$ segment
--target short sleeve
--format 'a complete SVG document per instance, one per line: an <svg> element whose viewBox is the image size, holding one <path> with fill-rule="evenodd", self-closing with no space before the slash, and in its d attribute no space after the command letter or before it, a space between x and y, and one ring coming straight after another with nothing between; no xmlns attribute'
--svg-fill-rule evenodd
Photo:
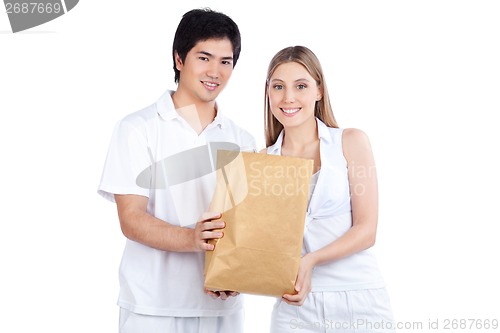
<svg viewBox="0 0 500 333"><path fill-rule="evenodd" d="M125 119L117 123L114 129L104 166L98 190L98 194L111 201L114 202L114 194L131 194L140 195L148 197L150 192L148 188L143 188L137 184L137 178L144 170L152 165L153 158L148 143L146 129L141 130L137 125L133 123Z"/></svg>
<svg viewBox="0 0 500 333"><path fill-rule="evenodd" d="M256 141L254 137L249 133L245 131L244 130L241 136L241 145L240 149L243 151L252 151L256 152L257 150Z"/></svg>

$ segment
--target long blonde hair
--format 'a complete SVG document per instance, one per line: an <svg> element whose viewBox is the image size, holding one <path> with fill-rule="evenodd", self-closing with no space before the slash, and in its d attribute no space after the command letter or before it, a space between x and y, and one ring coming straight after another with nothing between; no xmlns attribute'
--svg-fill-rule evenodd
<svg viewBox="0 0 500 333"><path fill-rule="evenodd" d="M264 125L265 131L266 147L274 144L284 126L275 118L270 109L268 89L270 79L277 67L282 64L292 62L302 65L314 79L322 94L321 100L316 102L315 107L314 115L329 127L339 128L333 114L328 92L321 65L315 54L309 48L302 46L292 46L281 50L273 57L269 65L267 73L265 88Z"/></svg>

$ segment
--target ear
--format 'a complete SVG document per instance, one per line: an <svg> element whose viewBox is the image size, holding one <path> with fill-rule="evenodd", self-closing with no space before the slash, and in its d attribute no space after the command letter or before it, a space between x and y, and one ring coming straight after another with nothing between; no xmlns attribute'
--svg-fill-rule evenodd
<svg viewBox="0 0 500 333"><path fill-rule="evenodd" d="M180 71L182 70L183 64L181 59L178 53L177 52L176 50L174 53L175 63L176 69Z"/></svg>
<svg viewBox="0 0 500 333"><path fill-rule="evenodd" d="M320 101L323 97L323 93L322 89L319 89L317 96L316 101Z"/></svg>

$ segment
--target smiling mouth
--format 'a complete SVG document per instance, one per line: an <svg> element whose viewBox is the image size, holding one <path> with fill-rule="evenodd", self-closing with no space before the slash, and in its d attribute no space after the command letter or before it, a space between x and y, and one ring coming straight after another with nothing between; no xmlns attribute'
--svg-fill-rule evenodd
<svg viewBox="0 0 500 333"><path fill-rule="evenodd" d="M288 115L292 115L300 111L302 109L300 108L281 108L282 112L283 112Z"/></svg>
<svg viewBox="0 0 500 333"><path fill-rule="evenodd" d="M201 81L205 87L209 88L210 89L214 89L218 87L220 85L217 83L205 81Z"/></svg>

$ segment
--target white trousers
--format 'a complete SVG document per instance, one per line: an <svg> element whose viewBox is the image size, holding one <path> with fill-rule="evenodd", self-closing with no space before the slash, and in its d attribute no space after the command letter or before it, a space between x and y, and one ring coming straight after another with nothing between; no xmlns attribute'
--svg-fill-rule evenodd
<svg viewBox="0 0 500 333"><path fill-rule="evenodd" d="M177 317L155 316L145 315L139 314L120 308L119 332L122 333L243 333L243 324L244 314L243 310L230 315L217 317Z"/></svg>
<svg viewBox="0 0 500 333"><path fill-rule="evenodd" d="M313 292L309 294L302 306L291 306L279 299L274 306L271 318L271 333L283 333L298 332L302 333L335 332L349 333L372 332L395 332L395 326L389 298L385 288L373 289L332 292Z"/></svg>

